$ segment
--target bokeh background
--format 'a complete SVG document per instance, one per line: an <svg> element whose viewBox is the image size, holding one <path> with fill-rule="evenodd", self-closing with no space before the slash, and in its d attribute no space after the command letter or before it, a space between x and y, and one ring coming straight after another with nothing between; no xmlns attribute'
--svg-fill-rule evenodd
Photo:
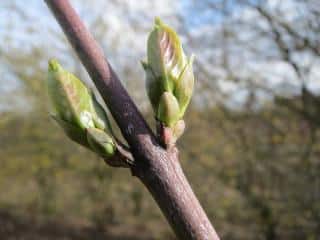
<svg viewBox="0 0 320 240"><path fill-rule="evenodd" d="M191 105L186 115L187 131L179 143L182 165L196 193L222 239L287 240L320 240L320 48L320 2L316 0L163 0L159 1L141 0L70 0L104 50L106 55L149 123L154 126L151 110L144 88L144 75L140 62L145 56L147 35L152 26L154 17L159 16L178 31L182 38L187 54L196 54L195 66L196 88ZM131 176L128 170L109 168L98 157L67 139L61 130L49 117L45 85L47 62L52 57L59 59L64 66L92 86L92 82L71 48L55 20L43 1L1 0L0 5L0 239L67 239L175 239L173 234L154 201L138 180Z"/></svg>

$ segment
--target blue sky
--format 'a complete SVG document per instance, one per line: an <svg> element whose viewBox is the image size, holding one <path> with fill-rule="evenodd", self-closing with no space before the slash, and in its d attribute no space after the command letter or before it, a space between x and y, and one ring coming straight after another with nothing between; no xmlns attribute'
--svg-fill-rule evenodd
<svg viewBox="0 0 320 240"><path fill-rule="evenodd" d="M70 0L84 21L90 26L98 16L104 24L104 34L99 40L112 64L116 67L121 79L123 73L129 69L132 76L136 76L142 80L143 72L141 68L132 68L133 64L137 64L145 55L145 42L155 16L160 16L165 21L182 33L187 30L194 35L193 42L185 41L185 47L189 55L192 51L196 53L196 61L207 64L207 69L220 71L218 64L221 59L219 53L222 44L220 24L225 20L225 16L219 11L209 10L205 4L208 1L186 0L175 1L169 0L156 1L144 0L122 0L120 5L115 5L113 1L95 0L88 1ZM1 0L0 5L0 53L10 55L13 51L26 56L33 50L37 48L44 50L46 54L40 62L41 66L45 70L48 59L52 57L58 58L72 71L79 62L75 57L59 26L43 1L35 0L24 1L18 0ZM3 76L0 80L0 93L7 92L18 87L17 81L5 62L5 58L0 55L0 72ZM289 76L291 70L279 63L262 62L261 66L265 69L269 68L271 73L264 71L268 74L280 73ZM250 13L236 4L236 0L228 0L226 9L231 12L231 16L240 15L248 15L250 20ZM223 82L222 88L240 92L232 83ZM245 62L238 73L250 66L245 58L239 60L241 64ZM247 51L236 45L237 54L247 55ZM178 13L186 23L181 26L176 16ZM94 35L100 32L94 28L90 28ZM137 82L137 86L143 87L143 80ZM211 3L218 4L221 0L210 0ZM244 29L240 29L239 34L245 35ZM281 2L288 4L291 0L286 0ZM266 0L272 4L275 0ZM273 82L278 79L272 77ZM185 40L183 33L181 37ZM146 96L136 96L142 98ZM259 0L251 0L255 2Z"/></svg>

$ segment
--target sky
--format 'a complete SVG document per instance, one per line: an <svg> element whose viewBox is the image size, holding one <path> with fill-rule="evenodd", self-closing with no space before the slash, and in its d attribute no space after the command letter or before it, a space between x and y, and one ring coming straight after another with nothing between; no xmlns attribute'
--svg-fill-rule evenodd
<svg viewBox="0 0 320 240"><path fill-rule="evenodd" d="M172 4L170 0L157 1L141 0L119 1L109 1L93 0L89 1L71 0L72 4L93 34L99 35L95 31L96 27L94 25L97 20L103 23L105 33L104 36L96 36L99 42L102 46L112 65L116 65L118 69L124 69L128 67L128 61L134 62L140 66L139 61L144 58L145 50L145 45L147 34L151 27L155 16L160 16L174 24L175 21L174 16L178 7L176 4ZM3 76L0 81L1 84L0 91L7 93L14 90L19 87L19 82L10 71L3 56L17 50L20 54L29 55L33 49L44 49L47 57L44 57L40 64L45 69L48 59L54 57L59 59L63 64L71 70L75 67L74 61L75 57L61 30L44 1L34 0L25 1L17 0L1 0L0 5L0 63L0 72ZM138 71L142 75L142 68Z"/></svg>
<svg viewBox="0 0 320 240"><path fill-rule="evenodd" d="M142 80L134 82L134 86L142 88L144 84L143 78L144 74L139 64L140 60L145 58L147 35L151 28L154 17L159 16L177 30L181 35L187 54L196 53L196 69L199 64L217 77L216 83L220 90L235 96L234 99L241 99L247 94L240 91L246 87L230 82L226 82L224 78L225 73L221 66L222 58L222 49L225 39L221 37L223 23L228 23L239 44L229 44L228 49L235 57L229 60L239 76L244 78L249 74L255 73L261 75L259 81L264 81L275 89L282 85L288 88L288 83L298 86L299 85L290 66L278 61L265 61L243 47L240 43L251 41L249 32L243 28L239 31L233 21L238 20L258 24L255 14L252 10L241 7L233 0L226 1L227 11L224 16L220 11L207 8L207 2L213 3L214 7L221 7L220 0L182 0L178 1L166 0L159 1L141 0L117 0L113 1L95 0L88 1L80 0L72 0L70 1L103 48L109 60L123 80L128 74ZM45 50L45 54L39 61L40 66L45 70L48 59L53 57L57 58L71 71L80 67L84 77L89 81L88 77L73 53L59 26L43 1L35 0L24 1L18 0L1 0L0 5L0 72L2 76L0 80L0 93L9 93L19 88L19 81L10 69L18 66L8 65L4 56L14 52L28 56L35 48ZM289 19L297 18L303 9L293 4L294 0L281 0L283 15ZM272 55L272 44L264 39L259 39L256 45L261 45L263 49L256 50ZM320 89L319 81L313 80L320 75L319 71L313 68L309 83L312 89ZM133 91L132 96L142 103L146 96ZM266 0L268 7L272 8L279 5L279 1L273 0ZM0 98L0 109L14 101L10 101L4 104L4 100ZM307 62L314 59L299 56L300 60ZM96 21L101 22L102 26L97 27ZM125 79L125 83L131 84L130 79ZM133 69L134 63L139 67ZM252 0L253 4L259 0ZM187 38L189 33L192 38Z"/></svg>

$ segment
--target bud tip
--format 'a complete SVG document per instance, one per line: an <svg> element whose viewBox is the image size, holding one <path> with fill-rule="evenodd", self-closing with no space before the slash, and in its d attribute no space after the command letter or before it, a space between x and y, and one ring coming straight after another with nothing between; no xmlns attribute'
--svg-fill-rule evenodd
<svg viewBox="0 0 320 240"><path fill-rule="evenodd" d="M163 23L160 18L160 17L157 16L157 18L156 16L154 22L156 26L161 26Z"/></svg>
<svg viewBox="0 0 320 240"><path fill-rule="evenodd" d="M58 71L61 67L59 63L56 59L50 59L48 63L48 67L49 71Z"/></svg>

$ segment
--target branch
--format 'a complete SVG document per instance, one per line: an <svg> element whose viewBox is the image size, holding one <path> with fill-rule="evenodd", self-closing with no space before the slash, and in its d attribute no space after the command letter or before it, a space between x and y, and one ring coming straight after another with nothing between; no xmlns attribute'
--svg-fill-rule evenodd
<svg viewBox="0 0 320 240"><path fill-rule="evenodd" d="M68 0L45 0L63 29L71 44L84 65L111 112L123 135L130 147L134 160L134 164L130 166L133 174L138 177L151 193L176 234L180 239L187 240L218 240L219 238L191 188L183 172L178 159L178 150L174 147L167 150L162 147L146 123L144 119L120 82L114 72L105 58L101 49L85 27L81 20L74 10L71 6Z"/></svg>

